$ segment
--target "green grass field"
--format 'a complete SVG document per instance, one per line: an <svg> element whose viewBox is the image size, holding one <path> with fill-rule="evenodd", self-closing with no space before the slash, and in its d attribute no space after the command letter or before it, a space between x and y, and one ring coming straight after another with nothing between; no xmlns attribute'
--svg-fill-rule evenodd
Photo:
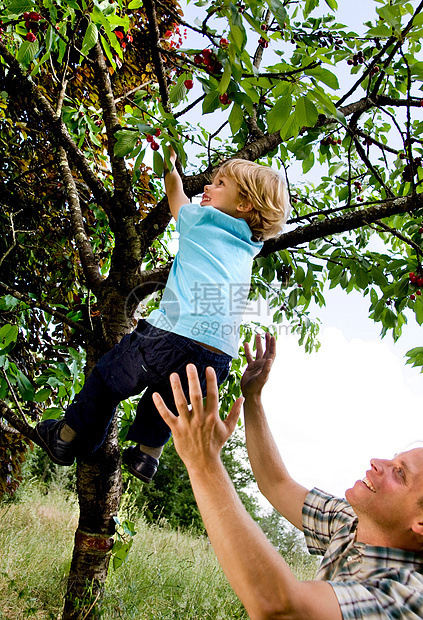
<svg viewBox="0 0 423 620"><path fill-rule="evenodd" d="M248 619L246 612L229 585L206 538L173 530L164 523L148 526L140 515L135 524L136 533L133 546L125 563L117 570L110 569L104 597L101 606L101 618L108 620L189 620ZM41 620L60 619L78 514L77 500L74 496L59 489L44 494L34 485L28 485L19 502L0 504L0 620L34 619ZM293 568L299 578L306 579L312 577L315 564L306 555L296 558Z"/></svg>

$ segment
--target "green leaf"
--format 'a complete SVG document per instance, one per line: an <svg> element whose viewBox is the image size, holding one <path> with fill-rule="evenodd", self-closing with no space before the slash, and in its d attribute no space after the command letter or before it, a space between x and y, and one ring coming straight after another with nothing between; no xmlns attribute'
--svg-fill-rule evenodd
<svg viewBox="0 0 423 620"><path fill-rule="evenodd" d="M267 114L268 131L272 133L281 129L287 120L291 112L292 108L292 98L289 92L286 95L278 99L272 109Z"/></svg>
<svg viewBox="0 0 423 620"><path fill-rule="evenodd" d="M217 91L212 91L208 93L203 101L202 108L203 114L211 113L216 110L220 106L219 101L219 95Z"/></svg>
<svg viewBox="0 0 423 620"><path fill-rule="evenodd" d="M307 97L301 97L296 104L295 109L297 120L300 126L313 127L317 123L318 117L318 112L316 107L312 101Z"/></svg>
<svg viewBox="0 0 423 620"><path fill-rule="evenodd" d="M55 407L50 407L45 409L44 414L43 412L42 420L51 419L57 419L63 415L63 411L61 408Z"/></svg>
<svg viewBox="0 0 423 620"><path fill-rule="evenodd" d="M43 388L39 390L34 394L33 400L40 403L43 402L48 399L52 392L49 388Z"/></svg>
<svg viewBox="0 0 423 620"><path fill-rule="evenodd" d="M229 4L230 12L230 17L229 21L230 27L230 37L236 48L239 53L243 51L246 45L247 41L247 35L244 27L242 21L238 8L231 3Z"/></svg>
<svg viewBox="0 0 423 620"><path fill-rule="evenodd" d="M290 138L296 138L300 129L302 125L298 123L295 111L291 113L284 125L281 127L280 133L282 140L286 140Z"/></svg>
<svg viewBox="0 0 423 620"><path fill-rule="evenodd" d="M13 0L6 8L7 14L20 15L25 12L29 12L35 8L35 3L30 0Z"/></svg>
<svg viewBox="0 0 423 620"><path fill-rule="evenodd" d="M287 13L282 3L278 0L267 0L270 9L277 21L280 27L283 29L285 25L285 21L287 20Z"/></svg>
<svg viewBox="0 0 423 620"><path fill-rule="evenodd" d="M232 73L231 68L230 62L226 62L224 68L223 74L218 87L218 91L221 95L227 91L230 81Z"/></svg>
<svg viewBox="0 0 423 620"><path fill-rule="evenodd" d="M24 40L21 44L19 48L17 56L17 60L27 69L31 63L38 52L39 48L38 40L32 42Z"/></svg>
<svg viewBox="0 0 423 620"><path fill-rule="evenodd" d="M158 177L162 177L163 175L164 168L163 159L161 155L161 154L156 151L154 151L153 158L153 169L155 173Z"/></svg>
<svg viewBox="0 0 423 620"><path fill-rule="evenodd" d="M115 133L116 141L114 148L114 155L117 157L123 157L131 153L135 146L139 138L138 132L131 131L127 130L119 130Z"/></svg>
<svg viewBox="0 0 423 620"><path fill-rule="evenodd" d="M332 72L327 69L320 67L304 71L307 74L330 87L331 89L335 90L339 89L339 84L338 79Z"/></svg>
<svg viewBox="0 0 423 620"><path fill-rule="evenodd" d="M18 326L10 324L5 324L0 330L0 348L2 349L12 343L16 341L18 333Z"/></svg>
<svg viewBox="0 0 423 620"><path fill-rule="evenodd" d="M169 101L173 104L177 104L185 97L187 93L187 89L184 84L186 77L185 73L178 78L178 82L174 85L169 94Z"/></svg>
<svg viewBox="0 0 423 620"><path fill-rule="evenodd" d="M334 11L338 9L338 5L336 1L337 0L325 0L326 4Z"/></svg>
<svg viewBox="0 0 423 620"><path fill-rule="evenodd" d="M92 22L90 22L86 30L84 37L81 51L85 55L95 46L98 40L98 30L96 25Z"/></svg>
<svg viewBox="0 0 423 620"><path fill-rule="evenodd" d="M133 9L137 9L143 6L143 0L133 0L129 3L128 8L128 9L135 10Z"/></svg>
<svg viewBox="0 0 423 620"><path fill-rule="evenodd" d="M244 117L242 109L240 105L236 103L234 103L231 110L229 117L229 122L232 134L236 134L241 127L244 120Z"/></svg>
<svg viewBox="0 0 423 620"><path fill-rule="evenodd" d="M16 379L18 387L19 392L22 398L27 401L32 401L34 396L34 388L25 375L18 369L17 370L16 375Z"/></svg>

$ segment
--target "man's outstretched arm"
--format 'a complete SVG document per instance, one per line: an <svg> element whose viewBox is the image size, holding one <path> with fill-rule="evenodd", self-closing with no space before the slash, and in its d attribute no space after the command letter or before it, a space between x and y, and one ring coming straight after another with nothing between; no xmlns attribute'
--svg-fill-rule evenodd
<svg viewBox="0 0 423 620"><path fill-rule="evenodd" d="M276 355L276 339L266 332L265 337L265 350L263 351L262 340L260 336L256 335L256 355L254 359L248 344L244 345L248 365L241 380L241 389L245 398L244 407L246 442L249 458L256 481L260 490L277 511L302 531L302 509L309 490L298 483L291 477L285 466L273 437L266 418L261 398L262 390L268 379L271 368ZM278 394L282 404L283 400L283 386Z"/></svg>
<svg viewBox="0 0 423 620"><path fill-rule="evenodd" d="M152 396L163 419L171 428L176 449L187 467L195 497L209 537L218 559L232 587L244 605L252 620L286 619L299 620L341 620L341 612L332 587L326 582L299 582L282 558L244 508L220 459L221 448L235 428L243 400L238 398L225 421L220 420L218 409L218 389L213 369L207 368L207 397L205 406L195 365L187 365L187 371L192 409L189 409L177 375L170 376L179 418L171 412L157 393Z"/></svg>

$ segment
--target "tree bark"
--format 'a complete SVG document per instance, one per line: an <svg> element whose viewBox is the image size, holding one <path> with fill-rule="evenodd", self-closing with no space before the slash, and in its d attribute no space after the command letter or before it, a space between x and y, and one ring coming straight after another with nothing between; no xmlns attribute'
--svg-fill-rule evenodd
<svg viewBox="0 0 423 620"><path fill-rule="evenodd" d="M89 620L98 617L98 603L102 597L110 560L115 524L113 517L117 515L122 493L121 464L116 423L114 423L106 441L91 459L78 460L78 493L80 509L80 519L75 535L75 541L62 620Z"/></svg>

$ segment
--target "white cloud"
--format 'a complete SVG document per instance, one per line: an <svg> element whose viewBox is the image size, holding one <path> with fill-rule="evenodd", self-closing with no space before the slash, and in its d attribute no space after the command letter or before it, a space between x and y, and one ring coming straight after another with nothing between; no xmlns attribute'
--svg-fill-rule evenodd
<svg viewBox="0 0 423 620"><path fill-rule="evenodd" d="M366 341L355 337L348 341L338 328L331 327L322 330L321 337L322 346L318 353L306 354L293 336L278 337L277 358L263 398L270 425L287 467L294 478L307 487L318 486L330 492L340 495L369 469L369 462L372 457L389 458L413 441L423 438L423 425L421 406L423 393L421 377L416 370L409 379L403 360L384 341L376 340Z"/></svg>

